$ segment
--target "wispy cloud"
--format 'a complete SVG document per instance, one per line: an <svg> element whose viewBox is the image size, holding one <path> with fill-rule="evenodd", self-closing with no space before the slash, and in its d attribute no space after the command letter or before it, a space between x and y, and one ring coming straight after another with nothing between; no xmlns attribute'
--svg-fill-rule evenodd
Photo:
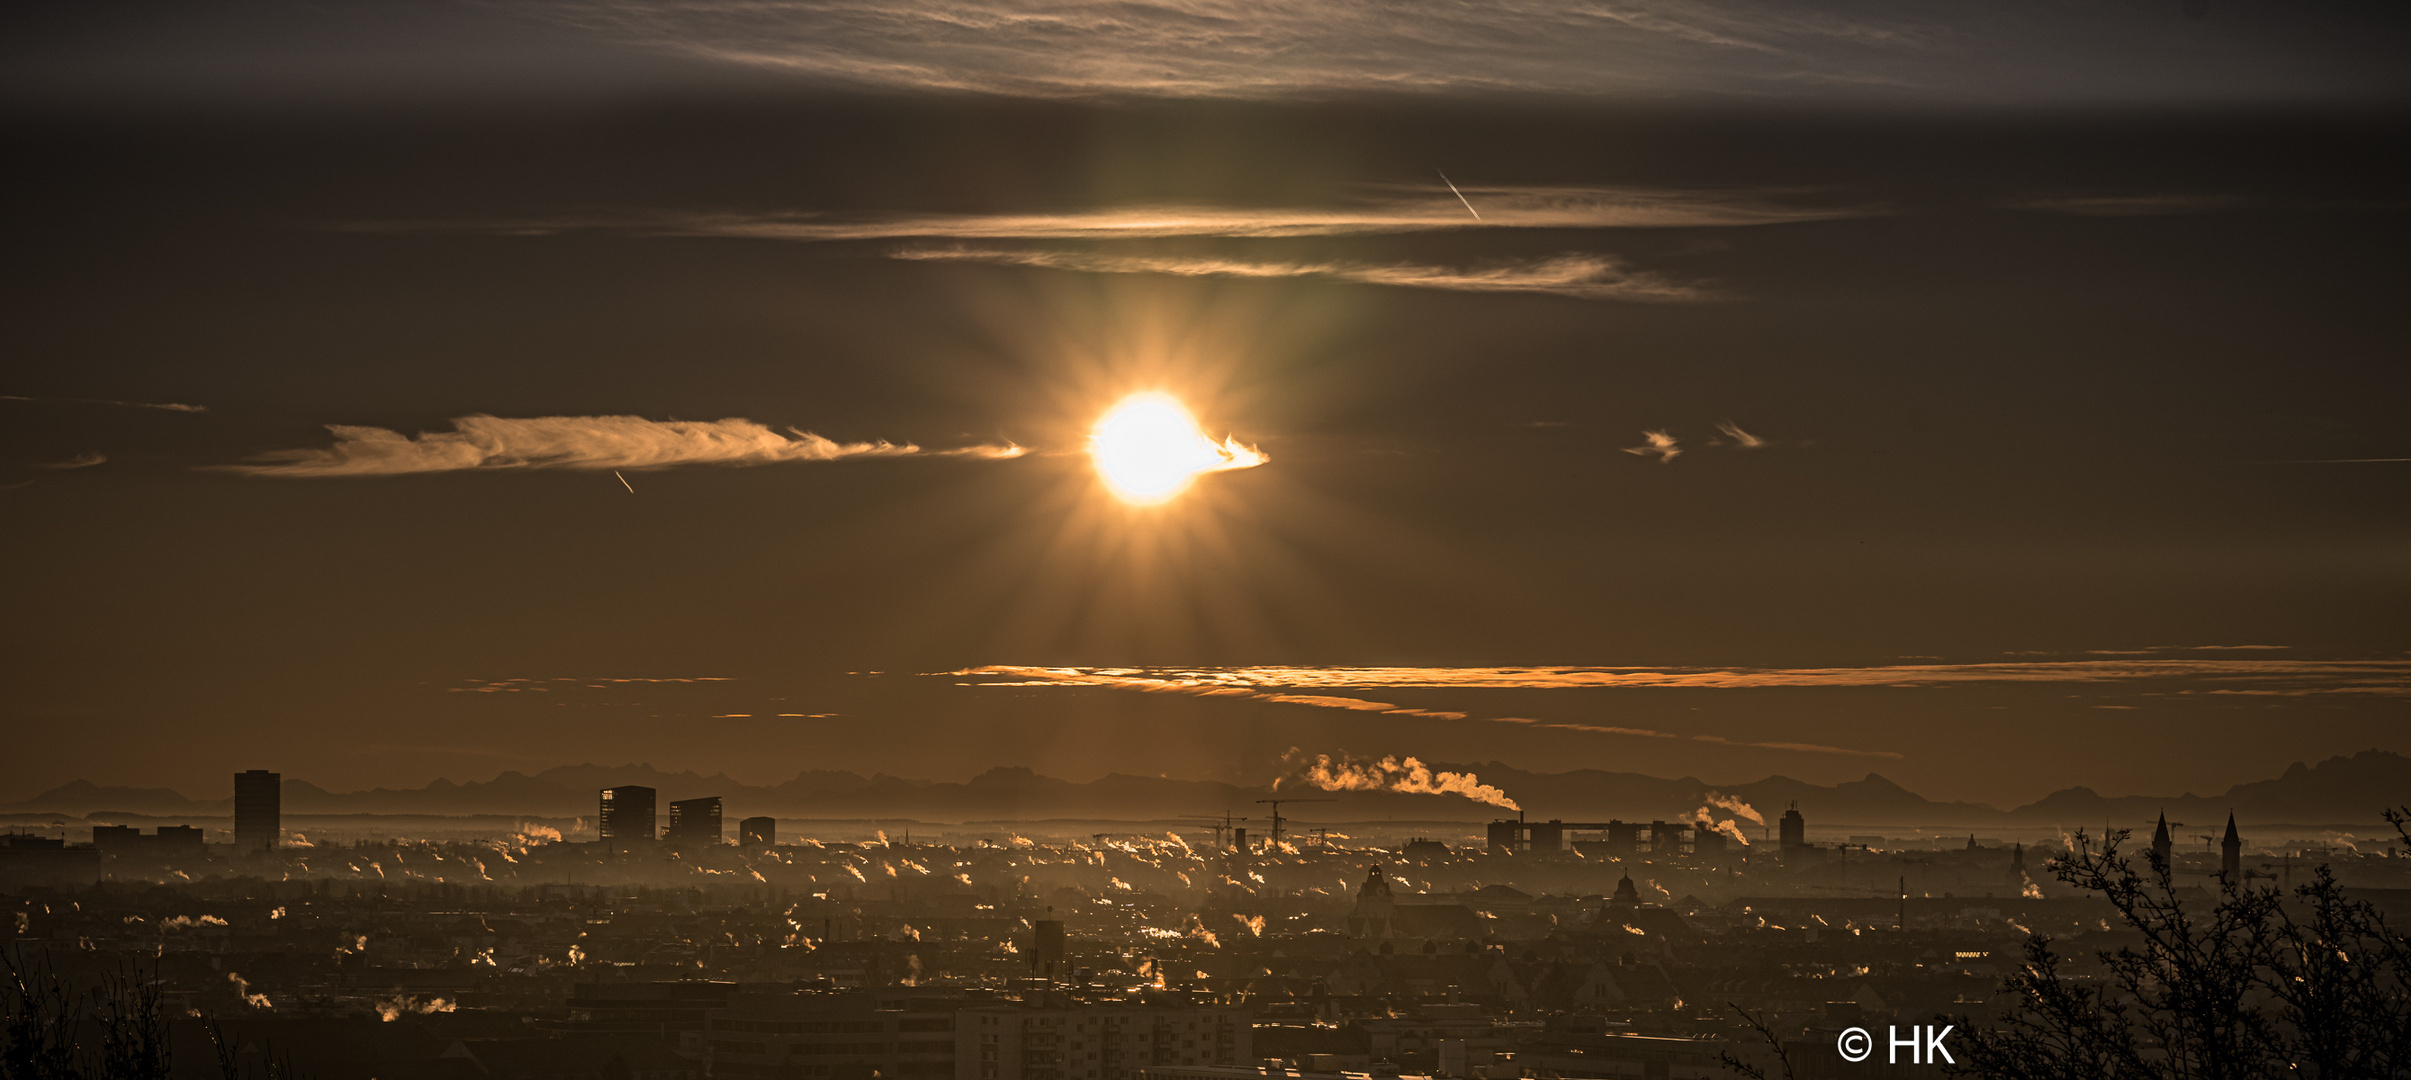
<svg viewBox="0 0 2411 1080"><path fill-rule="evenodd" d="M106 455L98 452L85 452L65 461L40 463L33 467L52 470L71 470L92 467L105 463L109 460Z"/></svg>
<svg viewBox="0 0 2411 1080"><path fill-rule="evenodd" d="M1742 449L1755 449L1767 446L1767 441L1742 429L1728 418L1717 425L1717 429L1731 446Z"/></svg>
<svg viewBox="0 0 2411 1080"><path fill-rule="evenodd" d="M389 429L329 424L336 441L331 447L270 451L243 463L208 467L251 476L301 478L396 475L516 469L657 469L688 465L742 466L801 461L829 461L863 457L962 456L1009 459L1025 451L1010 444L980 445L937 452L890 442L842 443L792 428L786 435L750 420L658 421L632 416L503 418L475 415L454 419L454 431L405 436Z"/></svg>
<svg viewBox="0 0 2411 1080"><path fill-rule="evenodd" d="M2226 194L2182 193L2158 193L2154 194L2103 194L2046 196L2012 200L2005 203L2008 208L2033 212L2086 217L2134 217L2198 215L2241 207L2246 203L2241 197Z"/></svg>
<svg viewBox="0 0 2411 1080"><path fill-rule="evenodd" d="M981 668L955 673L968 676L1026 678L1026 685L1107 685L1084 680L1134 680L1168 690L1192 687L1257 692L1373 691L1403 689L1606 689L1611 688L1924 687L1974 683L2052 683L2091 684L2165 680L2199 680L2206 683L2411 694L2411 660L2155 659L1913 664L1815 668L1573 667L1267 667L1179 669Z"/></svg>
<svg viewBox="0 0 2411 1080"><path fill-rule="evenodd" d="M2315 661L2268 659L2152 659L1885 665L1839 668L1457 667L1084 668L993 665L943 673L972 685L991 687L1103 688L1144 693L1233 698L1392 715L1455 719L1593 734L1693 741L1748 748L1866 757L1899 757L1894 753L1795 741L1745 741L1714 734L1684 735L1646 728L1545 720L1519 716L1419 710L1345 694L1414 690L1493 690L1750 689L1797 687L1913 688L1973 684L2128 685L2155 693L2300 697L2327 695L2411 696L2411 660Z"/></svg>
<svg viewBox="0 0 2411 1080"><path fill-rule="evenodd" d="M1640 456L1654 456L1660 464L1667 464L1683 453L1677 444L1677 440L1669 432L1662 430L1644 431L1644 444L1640 446L1623 448L1623 452Z"/></svg>
<svg viewBox="0 0 2411 1080"><path fill-rule="evenodd" d="M969 241L1151 239L1189 237L1268 239L1496 229L1581 229L1748 227L1860 217L1880 211L1872 207L1821 203L1798 191L1709 189L1688 190L1562 185L1464 186L1463 193L1481 200L1482 217L1469 217L1456 196L1434 184L1432 192L1387 190L1351 206L1253 207L1200 204L1140 205L1024 213L847 215L808 212L728 213L663 212L485 222L368 222L348 227L375 231L450 228L538 235L556 232L611 231L664 236L702 236L812 242L942 239Z"/></svg>
<svg viewBox="0 0 2411 1080"><path fill-rule="evenodd" d="M1474 292L1530 292L1585 298L1657 302L1701 301L1716 298L1710 289L1631 269L1617 259L1601 255L1569 254L1543 259L1509 260L1468 268L1400 263L1379 264L1260 261L1232 258L1127 255L1093 252L959 248L906 249L894 253L894 258L927 261L963 261L1093 273L1256 278L1321 277L1367 284Z"/></svg>
<svg viewBox="0 0 2411 1080"><path fill-rule="evenodd" d="M463 685L445 688L448 693L502 693L547 692L569 689L606 689L629 686L663 684L697 684L731 682L731 677L523 677L471 680Z"/></svg>
<svg viewBox="0 0 2411 1080"><path fill-rule="evenodd" d="M1684 739L1737 747L1858 757L1899 758L1901 754L1800 742L1757 742L1704 734L1688 736L1646 728L1554 721L1518 716L1484 716L1462 712L1399 707L1390 703L1338 695L1286 692L1295 689L1443 688L1440 684L1384 683L1377 680L1348 683L1344 676L1323 687L1312 680L1343 672L1455 671L1465 669L1306 669L1284 668L1186 669L1056 668L992 665L943 674L977 681L965 684L995 687L1095 687L1144 693L1227 698L1431 719L1464 720L1588 734L1663 739Z"/></svg>
<svg viewBox="0 0 2411 1080"><path fill-rule="evenodd" d="M1375 4L1301 4L1254 0L1120 0L1110 3L1036 3L1025 0L542 0L524 9L626 42L679 55L863 88L1041 97L1257 98L1404 93L1568 95L1586 97L1828 97L2015 102L2227 100L2383 91L2395 86L2372 50L2336 48L2335 34L2268 33L2268 20L2243 18L2180 26L2176 10L2150 5L1766 5L1734 0L1622 0L1614 4L1505 0L1481 4L1407 0Z"/></svg>
<svg viewBox="0 0 2411 1080"><path fill-rule="evenodd" d="M658 48L715 60L867 86L1054 97L1101 95L1250 97L1319 92L1471 90L1597 93L1665 88L1670 80L1696 84L1708 75L1729 91L1731 81L1820 81L1818 65L1788 53L1797 42L1823 40L1860 45L1900 44L1910 31L1904 25L1685 0L1650 0L1611 8L1514 2L1476 6L1410 2L1374 6L1277 4L1256 0L1039 5L1009 0L874 3L869 0L771 0L742 4L702 4L639 0L582 0L548 8L578 23Z"/></svg>
<svg viewBox="0 0 2411 1080"><path fill-rule="evenodd" d="M209 411L204 406L176 403L160 403L69 397L55 397L47 398L12 395L0 395L0 400L35 403L48 402L126 407L185 413L201 413Z"/></svg>

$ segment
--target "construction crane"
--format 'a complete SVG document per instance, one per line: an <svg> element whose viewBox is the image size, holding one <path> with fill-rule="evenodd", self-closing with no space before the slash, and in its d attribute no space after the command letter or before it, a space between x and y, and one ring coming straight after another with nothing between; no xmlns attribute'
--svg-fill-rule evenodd
<svg viewBox="0 0 2411 1080"><path fill-rule="evenodd" d="M1326 798L1282 798L1255 800L1261 804L1268 804L1272 806L1270 842L1272 848L1278 851L1284 819L1280 812L1280 808L1283 803L1334 801Z"/></svg>
<svg viewBox="0 0 2411 1080"><path fill-rule="evenodd" d="M1201 821L1212 833L1214 850L1219 851L1227 849L1229 835L1236 824L1250 820L1244 817L1236 817L1227 811L1217 815L1199 814L1187 816Z"/></svg>

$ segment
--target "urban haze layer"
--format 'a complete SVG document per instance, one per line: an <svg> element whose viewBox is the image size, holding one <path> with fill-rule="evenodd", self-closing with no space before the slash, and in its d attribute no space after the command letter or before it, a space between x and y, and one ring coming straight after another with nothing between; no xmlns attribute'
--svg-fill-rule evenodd
<svg viewBox="0 0 2411 1080"><path fill-rule="evenodd" d="M0 884L14 924L0 923L19 1007L82 1016L88 1039L120 1039L133 1023L180 1075L953 1077L962 1080L1235 1080L1241 1076L1722 1077L1848 1063L1850 1031L1885 1030L1892 1063L1919 1070L2009 1051L1973 1043L2023 1010L2013 976L2056 947L2058 980L2115 984L2113 950L2142 944L2152 916L2084 875L2122 864L2166 901L2207 913L2223 896L2332 889L2376 918L2411 919L2411 837L2352 806L2411 789L2411 759L2369 750L2210 797L2111 799L2072 791L2018 811L1928 803L1877 777L1828 789L1776 778L1723 791L1635 776L1478 773L1410 760L1296 762L1281 783L1253 789L1112 778L1080 786L1003 768L959 785L894 782L930 805L1006 807L1011 820L836 819L752 813L798 799L795 791L694 794L713 780L635 767L556 769L519 787L612 777L579 815L339 812L342 797L264 769L234 775L230 800L197 800L185 815L93 809L182 796L73 784L33 800L81 812L13 811L0 845ZM1214 811L1138 821L1049 814L1168 797ZM822 776L816 784L868 792L875 782ZM473 786L444 785L445 800L475 804Z"/></svg>

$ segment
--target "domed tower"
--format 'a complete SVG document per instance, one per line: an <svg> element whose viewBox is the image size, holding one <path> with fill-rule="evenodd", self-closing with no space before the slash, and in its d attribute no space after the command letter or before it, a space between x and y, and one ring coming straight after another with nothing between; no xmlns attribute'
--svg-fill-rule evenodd
<svg viewBox="0 0 2411 1080"><path fill-rule="evenodd" d="M1609 902L1609 907L1611 911L1617 908L1631 909L1637 907L1640 902L1635 885L1627 871L1620 880Z"/></svg>

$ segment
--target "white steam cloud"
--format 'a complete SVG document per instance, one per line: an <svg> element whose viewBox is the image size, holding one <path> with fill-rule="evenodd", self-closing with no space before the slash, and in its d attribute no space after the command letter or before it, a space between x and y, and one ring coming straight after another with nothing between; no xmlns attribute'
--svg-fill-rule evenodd
<svg viewBox="0 0 2411 1080"><path fill-rule="evenodd" d="M1748 820L1755 824L1764 825L1765 821L1762 815L1746 802L1736 798L1724 796L1717 792L1711 790L1703 797L1703 801L1707 806L1722 809L1740 818Z"/></svg>
<svg viewBox="0 0 2411 1080"><path fill-rule="evenodd" d="M1733 821L1716 819L1709 807L1703 806L1693 811L1689 820L1699 828L1721 834L1745 847L1751 842Z"/></svg>
<svg viewBox="0 0 2411 1080"><path fill-rule="evenodd" d="M1451 795L1510 810L1522 809L1499 788L1481 783L1474 772L1436 772L1415 757L1384 757L1376 761L1354 761L1319 753L1300 771L1299 780L1325 791L1383 791L1416 794Z"/></svg>

